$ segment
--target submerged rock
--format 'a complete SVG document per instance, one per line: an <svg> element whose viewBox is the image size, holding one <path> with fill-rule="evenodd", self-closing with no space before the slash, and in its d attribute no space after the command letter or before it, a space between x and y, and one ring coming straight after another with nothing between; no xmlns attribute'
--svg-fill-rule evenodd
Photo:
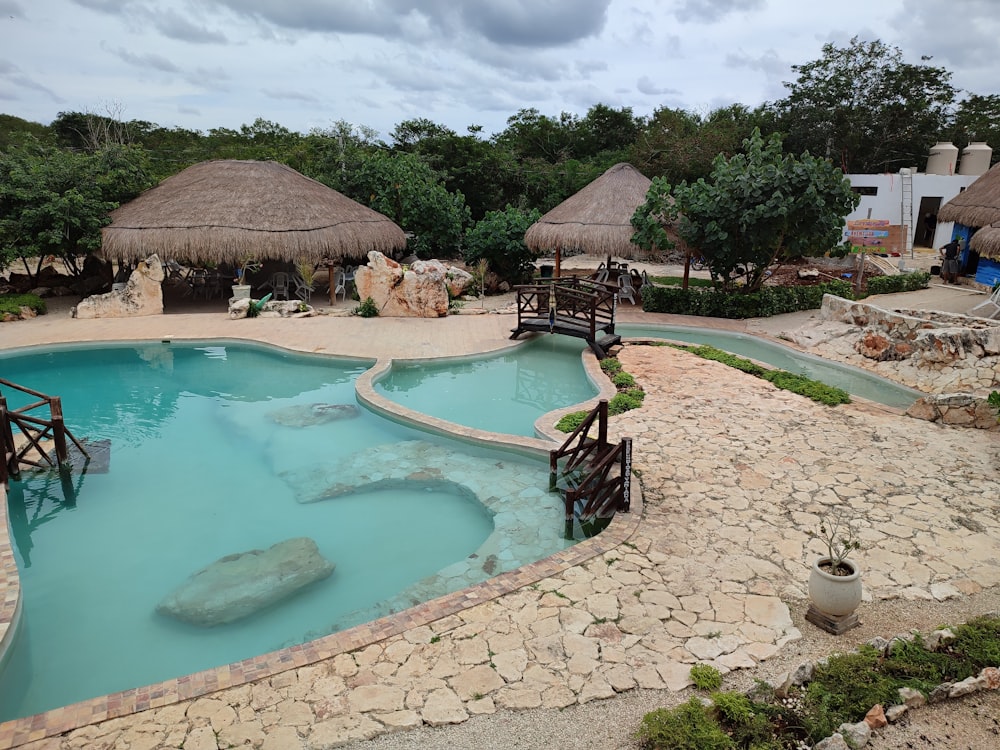
<svg viewBox="0 0 1000 750"><path fill-rule="evenodd" d="M281 425L295 427L306 427L345 419L356 418L361 414L358 406L350 404L334 404L316 403L312 404L291 406L268 413L272 420Z"/></svg>
<svg viewBox="0 0 1000 750"><path fill-rule="evenodd" d="M211 627L247 617L290 596L300 589L331 574L335 566L320 555L315 541L305 536L280 542L265 550L257 549L226 556L198 571L157 605L157 613L197 625Z"/></svg>

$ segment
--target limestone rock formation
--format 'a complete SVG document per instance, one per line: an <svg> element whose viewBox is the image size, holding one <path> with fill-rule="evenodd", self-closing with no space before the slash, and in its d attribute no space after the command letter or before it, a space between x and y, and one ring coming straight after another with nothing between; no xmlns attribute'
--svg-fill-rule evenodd
<svg viewBox="0 0 1000 750"><path fill-rule="evenodd" d="M210 627L227 623L247 617L292 595L303 587L330 576L335 566L320 555L315 541L305 536L283 541L265 550L253 550L226 556L193 574L188 580L162 600L155 609L158 613L197 625Z"/></svg>
<svg viewBox="0 0 1000 750"><path fill-rule="evenodd" d="M372 298L379 310L379 315L386 317L442 317L448 315L449 295L449 274L456 289L461 285L458 269L448 269L438 261L416 261L407 268L378 252L373 251L368 254L369 263L356 269L355 283L360 299Z"/></svg>
<svg viewBox="0 0 1000 750"><path fill-rule="evenodd" d="M144 261L140 261L130 276L123 289L95 295L85 298L74 309L74 317L82 319L103 318L119 318L163 314L162 282L164 278L163 265L155 253Z"/></svg>

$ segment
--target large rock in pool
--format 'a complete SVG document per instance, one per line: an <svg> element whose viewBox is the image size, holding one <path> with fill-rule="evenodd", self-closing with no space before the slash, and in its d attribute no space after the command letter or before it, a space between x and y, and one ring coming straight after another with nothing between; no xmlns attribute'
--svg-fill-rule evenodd
<svg viewBox="0 0 1000 750"><path fill-rule="evenodd" d="M200 626L213 626L228 623L249 616L290 596L303 587L330 576L335 566L320 555L316 544L311 538L299 537L278 543L266 550L253 550L224 557L195 573L183 584L160 602L155 609L158 613Z"/></svg>

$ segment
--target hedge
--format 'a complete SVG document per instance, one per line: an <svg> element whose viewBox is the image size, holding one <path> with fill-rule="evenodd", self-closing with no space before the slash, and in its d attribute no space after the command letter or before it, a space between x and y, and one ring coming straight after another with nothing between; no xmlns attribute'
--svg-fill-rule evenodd
<svg viewBox="0 0 1000 750"><path fill-rule="evenodd" d="M819 308L826 293L849 299L854 299L852 285L848 282L838 280L807 286L776 287L768 285L753 293L728 293L717 290L686 289L651 285L644 285L641 291L643 311L735 319L768 317L779 314Z"/></svg>

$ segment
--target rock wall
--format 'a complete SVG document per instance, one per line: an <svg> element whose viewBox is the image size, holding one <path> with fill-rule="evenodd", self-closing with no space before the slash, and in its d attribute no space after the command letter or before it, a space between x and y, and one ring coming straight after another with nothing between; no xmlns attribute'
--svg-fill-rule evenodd
<svg viewBox="0 0 1000 750"><path fill-rule="evenodd" d="M927 393L965 393L985 396L992 390L1000 389L1000 321L932 311L888 310L826 294L820 311L821 323L781 335L805 349L813 351L825 357L858 366Z"/></svg>
<svg viewBox="0 0 1000 750"><path fill-rule="evenodd" d="M934 311L888 310L826 294L820 313L821 323L783 334L783 338L821 356L872 371L884 377L929 394L915 403L907 412L910 416L948 424L998 430L995 411L985 403L991 390L1000 390L1000 321Z"/></svg>
<svg viewBox="0 0 1000 750"><path fill-rule="evenodd" d="M83 319L102 318L117 318L163 314L162 282L164 278L163 265L155 253L144 261L140 261L130 276L123 289L95 295L85 298L73 310L74 317Z"/></svg>

